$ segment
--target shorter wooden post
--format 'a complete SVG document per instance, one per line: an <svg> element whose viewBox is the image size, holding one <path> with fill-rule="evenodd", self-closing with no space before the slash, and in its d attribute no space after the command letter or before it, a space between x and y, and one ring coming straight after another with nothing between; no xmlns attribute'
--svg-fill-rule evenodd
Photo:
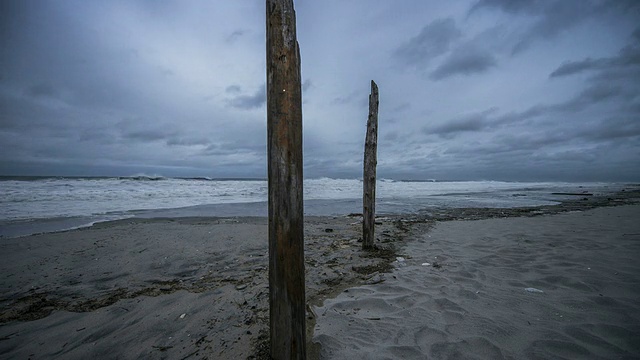
<svg viewBox="0 0 640 360"><path fill-rule="evenodd" d="M369 113L367 123L367 129L365 142L364 159L363 184L363 249L370 249L374 247L375 231L375 201L376 179L377 153L378 106L379 100L378 87L372 79L371 84L371 93L369 97Z"/></svg>

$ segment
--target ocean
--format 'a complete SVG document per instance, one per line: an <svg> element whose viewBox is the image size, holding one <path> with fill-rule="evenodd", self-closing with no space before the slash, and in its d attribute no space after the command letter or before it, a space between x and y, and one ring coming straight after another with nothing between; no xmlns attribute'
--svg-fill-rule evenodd
<svg viewBox="0 0 640 360"><path fill-rule="evenodd" d="M65 230L92 225L97 222L130 218L187 217L267 216L267 180L253 179L169 178L154 176L124 177L0 177L0 237L13 237L45 232ZM551 193L579 193L586 192L597 195L615 192L623 188L625 184L613 183L515 182L487 181L399 181L382 179L377 182L376 214L422 214L440 208L484 207L501 208L549 205L566 199L568 195L555 195ZM337 216L361 212L362 181L357 179L342 179L321 178L304 180L305 216Z"/></svg>

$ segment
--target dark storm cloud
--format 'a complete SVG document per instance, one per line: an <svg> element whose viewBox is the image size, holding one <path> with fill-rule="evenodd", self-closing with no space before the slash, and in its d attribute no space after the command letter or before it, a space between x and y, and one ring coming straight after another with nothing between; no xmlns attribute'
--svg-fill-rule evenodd
<svg viewBox="0 0 640 360"><path fill-rule="evenodd" d="M523 15L535 17L535 22L524 31L520 39L512 49L512 53L516 54L525 50L534 42L541 39L549 39L555 37L564 31L576 25L594 13L594 6L592 1L580 1L550 0L546 1L506 0L481 0L471 8L470 13L486 8L491 9L498 9L506 13L514 15Z"/></svg>
<svg viewBox="0 0 640 360"><path fill-rule="evenodd" d="M636 28L632 34L632 35L636 42L640 42L640 27L639 27L637 28Z"/></svg>
<svg viewBox="0 0 640 360"><path fill-rule="evenodd" d="M538 117L543 117L558 114L570 114L579 112L589 107L598 105L600 103L609 101L624 96L624 92L618 87L607 84L599 84L599 83L588 87L572 98L562 103L550 104L541 104L533 106L521 112L512 112L496 117L489 122L493 125L512 124L520 123Z"/></svg>
<svg viewBox="0 0 640 360"><path fill-rule="evenodd" d="M530 133L507 133L495 137L491 147L483 149L475 149L478 151L486 153L491 152L507 152L527 150L549 149L557 145L593 145L626 139L637 139L640 135L640 124L631 117L618 117L614 118L603 118L585 122L579 127L571 123L557 125L553 128L549 128L537 130Z"/></svg>
<svg viewBox="0 0 640 360"><path fill-rule="evenodd" d="M553 104L539 104L522 111L499 114L499 109L493 107L487 110L448 120L440 125L423 127L422 132L426 135L437 135L446 139L452 139L468 132L475 132L494 131L501 128L526 125L536 119L543 119L556 116L564 116L579 113L590 107L594 107L600 104L615 101L622 103L629 102L635 93L622 91L622 88L610 84L596 82L565 102ZM593 130L593 124L587 124L581 123L578 130L563 136L595 140L594 134L602 133L604 126L598 123L597 130ZM632 127L629 123L621 120L617 120L608 124L619 129L624 128L631 134L635 134L636 127ZM543 145L554 144L554 136L546 135L542 137L550 142ZM569 126L577 126L573 122L569 122ZM606 131L612 134L619 134L619 131L612 132ZM619 126L624 123L626 126ZM524 147L525 142L521 142Z"/></svg>
<svg viewBox="0 0 640 360"><path fill-rule="evenodd" d="M107 129L90 128L81 130L79 132L78 141L83 142L87 142L95 144L101 144L108 145L115 144L118 140L117 135L111 132L110 133Z"/></svg>
<svg viewBox="0 0 640 360"><path fill-rule="evenodd" d="M190 129L179 129L169 124L163 124L155 125L147 120L143 119L127 119L129 120L119 122L115 127L120 132L113 134L119 137L120 141L147 143L159 142L168 146L177 147L204 147L208 148L211 147L211 139ZM94 136L100 139L100 135L90 132L88 136ZM232 153L236 148L231 146L228 150Z"/></svg>
<svg viewBox="0 0 640 360"><path fill-rule="evenodd" d="M550 78L572 75L588 71L604 70L636 66L640 66L640 46L636 45L630 45L620 50L618 56L595 59L588 58L583 60L566 62L559 67L550 74Z"/></svg>
<svg viewBox="0 0 640 360"><path fill-rule="evenodd" d="M34 85L28 88L25 92L26 95L33 97L56 97L56 90L50 84L44 83L39 83L41 84Z"/></svg>
<svg viewBox="0 0 640 360"><path fill-rule="evenodd" d="M489 51L472 46L464 46L453 51L430 75L429 77L434 80L441 80L456 75L471 75L485 72L491 68L497 65L496 59Z"/></svg>
<svg viewBox="0 0 640 360"><path fill-rule="evenodd" d="M640 123L637 117L633 116L621 116L617 117L607 118L601 121L594 126L580 132L580 136L588 140L603 141L615 140L640 137Z"/></svg>
<svg viewBox="0 0 640 360"><path fill-rule="evenodd" d="M387 177L469 179L587 178L597 171L604 177L630 176L632 167L640 168L640 96L638 1L581 1L567 0L427 2L414 0L401 3L332 0L321 3L303 2L297 6L303 82L305 176L360 177L369 80L373 77L380 86L379 172ZM264 11L254 0L226 2L141 1L9 0L0 2L0 149L0 174L26 172L66 174L133 174L141 171L166 175L264 177L266 170L266 139L264 67Z"/></svg>
<svg viewBox="0 0 640 360"><path fill-rule="evenodd" d="M639 173L631 168L640 164L634 157L639 154L640 102L638 101L640 72L636 45L625 46L616 56L587 58L579 61L565 61L552 75L553 81L572 74L585 73L591 75L573 88L574 96L559 102L542 102L529 99L530 104L519 111L500 111L495 108L462 116L450 118L435 125L423 127L422 134L428 136L437 135L442 141L431 136L428 141L417 141L440 151L429 156L434 159L439 158L439 170L452 177L460 173L459 167L463 166L468 174L492 178L499 174L513 178L528 179L538 178L595 179L610 176L632 178ZM449 76L459 74L474 74L473 70L466 73L457 69L477 69L479 73L492 69L496 73L501 72L498 61L507 64L510 59L501 57L503 45L511 53L520 55L534 43L541 48L568 34L574 34L578 25L588 21L607 21L605 16L612 15L609 20L620 21L638 18L637 4L611 1L498 1L477 1L469 12L469 16L482 9L496 9L505 14L495 18L503 35L492 42L490 38L470 37L465 34L466 42L457 46L430 76L432 80L439 80L446 84ZM475 61L472 51L465 54L461 51L465 45L485 50L488 57ZM500 22L521 19L510 27ZM640 36L640 30L635 28L633 38ZM415 162L418 158L407 160Z"/></svg>
<svg viewBox="0 0 640 360"><path fill-rule="evenodd" d="M571 75L585 71L597 69L601 69L609 66L610 62L609 59L592 59L588 58L581 61L567 62L562 65L551 73L549 77L557 77Z"/></svg>
<svg viewBox="0 0 640 360"><path fill-rule="evenodd" d="M458 133L465 132L474 132L483 130L491 126L496 121L488 117L497 111L496 107L481 112L468 115L458 118L450 120L443 124L434 126L427 126L422 129L423 133L429 135L434 134L442 137L449 138Z"/></svg>
<svg viewBox="0 0 640 360"><path fill-rule="evenodd" d="M1 51L4 55L0 59L0 67L5 69L6 86L26 88L25 95L34 97L41 96L56 97L68 107L97 109L106 108L134 109L151 100L147 90L142 90L152 78L166 77L168 68L149 66L142 61L138 50L125 45L125 40L120 44L107 42L107 32L98 32L92 23L83 19L89 7L88 3L74 7L71 2L59 3L51 1L34 2L30 1L8 1L13 4L20 3L10 14L6 15L14 25L7 32L3 32L0 42ZM66 12L65 6L73 7L74 16Z"/></svg>
<svg viewBox="0 0 640 360"><path fill-rule="evenodd" d="M639 6L640 2L632 0L628 1L604 1L590 0L578 1L556 0L480 0L470 8L469 15L484 9L496 9L511 15L522 15L531 17L536 20L522 32L519 39L512 49L512 54L520 53L530 47L532 43L541 40L549 40L578 25L591 17L604 15L603 13L636 11Z"/></svg>
<svg viewBox="0 0 640 360"><path fill-rule="evenodd" d="M572 99L564 103L548 106L548 110L552 111L571 112L575 112L580 111L590 106L609 100L624 96L625 94L621 87L607 83L596 83L585 89Z"/></svg>
<svg viewBox="0 0 640 360"><path fill-rule="evenodd" d="M263 106L266 102L266 84L263 84L254 94L250 95L239 95L233 98L228 101L229 105L233 107L238 109L249 110L259 108Z"/></svg>
<svg viewBox="0 0 640 360"><path fill-rule="evenodd" d="M231 104L225 103L219 89L233 78L232 69L246 64L248 60L237 56L234 49L246 51L246 35L250 30L238 32L207 28L212 24L220 24L222 19L204 21L211 13L170 1L146 8L139 2L95 2L73 1L59 2L42 0L36 3L31 1L3 1L0 13L0 70L3 79L0 83L0 143L3 149L0 162L13 164L15 169L42 169L44 175L50 169L49 162L59 164L57 173L63 168L68 173L92 173L97 168L132 173L155 168L177 173L190 167L192 172L224 162L231 163L225 156L213 158L193 156L202 148L223 137L243 139L241 128L253 119L251 115L238 118L233 109L260 107L265 95L237 93L230 97ZM236 155L232 161L245 162L250 159L261 164L259 157ZM225 33L230 35L234 48L224 49ZM216 11L226 12L227 4L216 4ZM215 68L223 68L228 71L213 73ZM261 171L252 164L251 171Z"/></svg>
<svg viewBox="0 0 640 360"><path fill-rule="evenodd" d="M616 137L620 133L619 129L623 129L631 134L635 133L626 122L618 122L624 119L640 116L640 103L637 98L640 91L640 49L636 41L622 48L616 56L603 58L566 62L551 73L550 78L559 78L585 72L589 74L587 87L576 97L564 104L557 105L555 109L563 111L577 111L598 103L610 101L615 101L618 115L612 123L613 129L599 129L598 134L611 134Z"/></svg>
<svg viewBox="0 0 640 360"><path fill-rule="evenodd" d="M550 180L586 181L607 178L607 174L630 179L634 178L636 171L632 168L640 163L627 153L638 153L632 142L600 141L584 143L585 136L573 136L574 129L568 128L551 129L542 129L529 133L521 132L497 134L486 141L478 142L472 141L452 143L442 154L449 164L449 168L444 172L453 176L461 174L459 167L464 164L466 172L470 172L479 177L493 178L497 174L518 180ZM473 162L465 161L469 158L473 158Z"/></svg>
<svg viewBox="0 0 640 360"><path fill-rule="evenodd" d="M423 27L420 33L405 43L398 47L393 55L404 63L409 65L420 66L427 64L429 61L449 51L450 45L461 36L461 31L457 28L453 19L450 18L446 19L438 19Z"/></svg>
<svg viewBox="0 0 640 360"><path fill-rule="evenodd" d="M560 124L554 128L540 129L527 133L502 133L493 137L491 141L481 145L465 144L447 149L448 153L463 155L480 154L485 155L508 154L515 154L522 153L529 154L533 151L538 151L544 149L553 149L557 146L599 146L623 139L638 139L640 135L640 124L630 118L604 118L606 119L591 121L578 128L571 124Z"/></svg>
<svg viewBox="0 0 640 360"><path fill-rule="evenodd" d="M169 136L173 136L176 134L173 132L168 132L164 130L160 129L151 129L147 130L140 130L123 133L123 137L126 139L143 141L144 142L148 142L164 140Z"/></svg>
<svg viewBox="0 0 640 360"><path fill-rule="evenodd" d="M144 117L137 117L133 118L126 118L118 122L112 128L119 138L126 141L137 142L155 142L160 141L165 142L167 139L178 136L182 133L175 125L169 124L164 124L155 119Z"/></svg>
<svg viewBox="0 0 640 360"><path fill-rule="evenodd" d="M514 14L524 12L530 13L538 11L532 11L535 9L539 9L544 1L528 0L481 0L477 2L470 8L469 13L472 13L483 8L497 8L507 13Z"/></svg>
<svg viewBox="0 0 640 360"><path fill-rule="evenodd" d="M56 124L46 121L46 118L51 116L49 109L29 101L24 97L5 96L0 98L0 123L0 129L7 130L15 130L26 131L32 126L38 127L47 125L55 127Z"/></svg>
<svg viewBox="0 0 640 360"><path fill-rule="evenodd" d="M552 72L550 77L555 78L571 75L588 70L593 75L588 79L587 86L574 97L564 102L550 105L539 105L532 107L523 113L506 115L498 121L505 123L521 121L534 117L557 113L571 114L581 112L588 108L599 104L616 102L617 111L622 115L626 113L639 116L640 112L637 106L637 97L640 90L640 86L637 81L640 77L640 66L638 48L630 46L626 46L619 52L618 56L593 60L589 59L577 62L569 62L565 63Z"/></svg>
<svg viewBox="0 0 640 360"><path fill-rule="evenodd" d="M113 128L119 130L111 134L104 128L100 134L91 129L87 130L85 135L88 140L105 141L117 141L128 144L137 143L155 143L164 144L170 147L194 147L201 148L211 146L211 139L191 129L179 129L170 124L161 124L155 125L146 119L137 118L124 120L115 125ZM234 148L230 148L229 151L234 151ZM105 134L110 134L107 138Z"/></svg>

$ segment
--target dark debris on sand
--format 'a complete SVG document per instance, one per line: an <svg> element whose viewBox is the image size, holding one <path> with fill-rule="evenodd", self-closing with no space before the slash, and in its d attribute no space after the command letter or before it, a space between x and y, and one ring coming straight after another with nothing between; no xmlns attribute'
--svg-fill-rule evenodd
<svg viewBox="0 0 640 360"><path fill-rule="evenodd" d="M635 186L613 195L571 199L556 205L522 208L501 209L487 208L439 209L414 215L378 217L376 227L377 245L373 250L364 251L361 247L361 224L356 213L351 217L324 220L320 218L310 219L305 229L307 302L310 306L307 324L307 333L310 339L315 322L312 306L321 304L324 299L333 297L348 288L364 284L377 274L390 272L406 238L411 238L414 233L424 233L438 221L464 220L547 215L570 211L583 211L598 207L637 204L640 197L640 187ZM208 291L230 285L252 301L236 304L247 317L246 330L253 346L252 359L269 359L268 319L267 272L267 257L261 257L246 265L245 271L238 271L231 277L223 271L202 276L187 276L146 283L142 286L130 288L114 288L103 294L90 298L73 298L52 292L32 292L18 298L0 299L0 325L15 321L31 321L46 317L54 311L89 312L111 305L122 299L132 299L142 296L155 297L183 290L193 293ZM203 355L216 347L206 341L198 341L192 346ZM434 263L434 269L443 264ZM176 350L165 348L166 352ZM164 351L157 347L158 352Z"/></svg>

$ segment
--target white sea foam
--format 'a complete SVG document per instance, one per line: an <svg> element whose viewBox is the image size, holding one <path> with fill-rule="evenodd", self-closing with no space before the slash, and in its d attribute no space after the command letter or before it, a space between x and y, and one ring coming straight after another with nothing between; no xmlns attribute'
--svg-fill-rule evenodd
<svg viewBox="0 0 640 360"><path fill-rule="evenodd" d="M171 209L203 205L266 202L268 190L266 180L209 180L205 178L191 179L179 179L156 176L138 175L124 178L54 178L21 180L17 179L3 179L0 183L0 221L17 221L22 220L105 215L118 216L133 210ZM547 196L554 191L580 191L582 186L590 191L613 191L620 187L614 184L527 183L488 181L454 182L411 182L383 179L377 183L377 200L391 212L405 212L436 205L449 207L472 206L487 206L502 207L538 205L558 199ZM342 179L321 178L304 180L304 200L320 201L333 200L356 200L362 198L362 181L358 179Z"/></svg>

